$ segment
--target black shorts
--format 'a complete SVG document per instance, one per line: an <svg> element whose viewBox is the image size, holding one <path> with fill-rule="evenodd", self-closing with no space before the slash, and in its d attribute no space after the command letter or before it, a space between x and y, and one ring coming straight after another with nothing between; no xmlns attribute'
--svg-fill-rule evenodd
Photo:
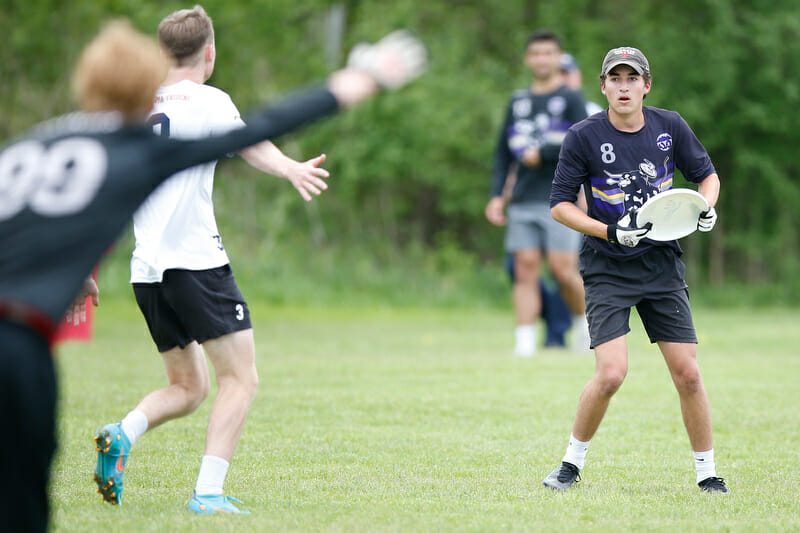
<svg viewBox="0 0 800 533"><path fill-rule="evenodd" d="M624 261L612 258L585 245L580 255L580 267L586 294L586 314L589 325L592 347L624 335L630 331L629 322L631 307L635 306L651 342L664 341L669 342L698 343L690 307L688 289L684 277L686 267L672 248L654 245L646 254Z"/></svg>
<svg viewBox="0 0 800 533"><path fill-rule="evenodd" d="M145 318L152 337L160 353L178 346L184 348L193 341L200 343L237 331L252 328L248 307L236 283L230 265L199 271L172 269L165 271L161 283L132 283L137 302Z"/></svg>
<svg viewBox="0 0 800 533"><path fill-rule="evenodd" d="M0 319L0 425L4 430L0 445L0 531L46 531L49 511L48 490L51 463L56 447L56 377L48 341L28 327Z"/></svg>

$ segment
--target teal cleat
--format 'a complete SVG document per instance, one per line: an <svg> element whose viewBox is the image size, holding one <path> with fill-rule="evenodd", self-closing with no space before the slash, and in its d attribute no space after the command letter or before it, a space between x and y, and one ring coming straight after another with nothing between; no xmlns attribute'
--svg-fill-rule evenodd
<svg viewBox="0 0 800 533"><path fill-rule="evenodd" d="M216 513L241 514L249 515L251 512L241 510L230 502L243 503L239 500L231 496L219 495L199 495L195 492L188 505L188 509L193 512L201 514L212 514Z"/></svg>
<svg viewBox="0 0 800 533"><path fill-rule="evenodd" d="M123 475L130 449L130 442L126 434L122 431L120 423L111 423L98 430L94 440L98 454L96 469L94 479L98 486L98 493L102 495L103 499L113 505L120 504L123 487Z"/></svg>

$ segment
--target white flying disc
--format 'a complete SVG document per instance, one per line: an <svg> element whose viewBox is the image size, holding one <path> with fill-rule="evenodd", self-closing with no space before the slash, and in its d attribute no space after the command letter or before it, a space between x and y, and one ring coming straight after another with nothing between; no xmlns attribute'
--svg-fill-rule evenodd
<svg viewBox="0 0 800 533"><path fill-rule="evenodd" d="M697 228L700 213L707 211L709 206L705 198L693 189L678 188L668 190L651 197L639 208L636 220L639 228L649 222L653 226L645 237L657 241L668 241L682 238L694 232Z"/></svg>

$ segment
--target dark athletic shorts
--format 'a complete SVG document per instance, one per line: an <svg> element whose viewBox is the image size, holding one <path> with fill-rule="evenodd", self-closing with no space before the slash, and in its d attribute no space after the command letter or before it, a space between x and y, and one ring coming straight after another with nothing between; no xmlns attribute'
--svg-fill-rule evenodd
<svg viewBox="0 0 800 533"><path fill-rule="evenodd" d="M586 294L586 313L589 325L592 347L624 335L630 331L629 322L631 307L635 306L651 342L664 341L669 342L698 343L690 308L688 290L684 277L686 267L672 248L655 246L641 256L624 261L612 258L584 245L580 255L580 267Z"/></svg>
<svg viewBox="0 0 800 533"><path fill-rule="evenodd" d="M193 341L200 343L234 332L251 328L249 309L236 283L230 265L199 271L172 269L165 271L161 283L132 283L137 302L144 316L153 339L159 351L164 352L178 346L184 348Z"/></svg>

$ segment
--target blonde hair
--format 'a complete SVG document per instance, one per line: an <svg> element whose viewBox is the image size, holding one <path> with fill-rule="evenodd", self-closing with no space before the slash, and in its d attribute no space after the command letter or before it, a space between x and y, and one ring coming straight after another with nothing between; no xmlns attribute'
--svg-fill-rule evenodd
<svg viewBox="0 0 800 533"><path fill-rule="evenodd" d="M164 18L158 26L158 34L159 42L166 52L170 54L179 66L194 65L197 61L199 52L208 44L213 42L214 38L213 22L202 6L196 5L191 9L185 9L174 12Z"/></svg>
<svg viewBox="0 0 800 533"><path fill-rule="evenodd" d="M79 104L83 110L92 112L105 111L119 111L128 119L143 118L151 109L156 91L163 81L168 69L157 43L152 39L139 32L126 20L121 19L109 22L83 51L73 74L73 89Z"/></svg>

